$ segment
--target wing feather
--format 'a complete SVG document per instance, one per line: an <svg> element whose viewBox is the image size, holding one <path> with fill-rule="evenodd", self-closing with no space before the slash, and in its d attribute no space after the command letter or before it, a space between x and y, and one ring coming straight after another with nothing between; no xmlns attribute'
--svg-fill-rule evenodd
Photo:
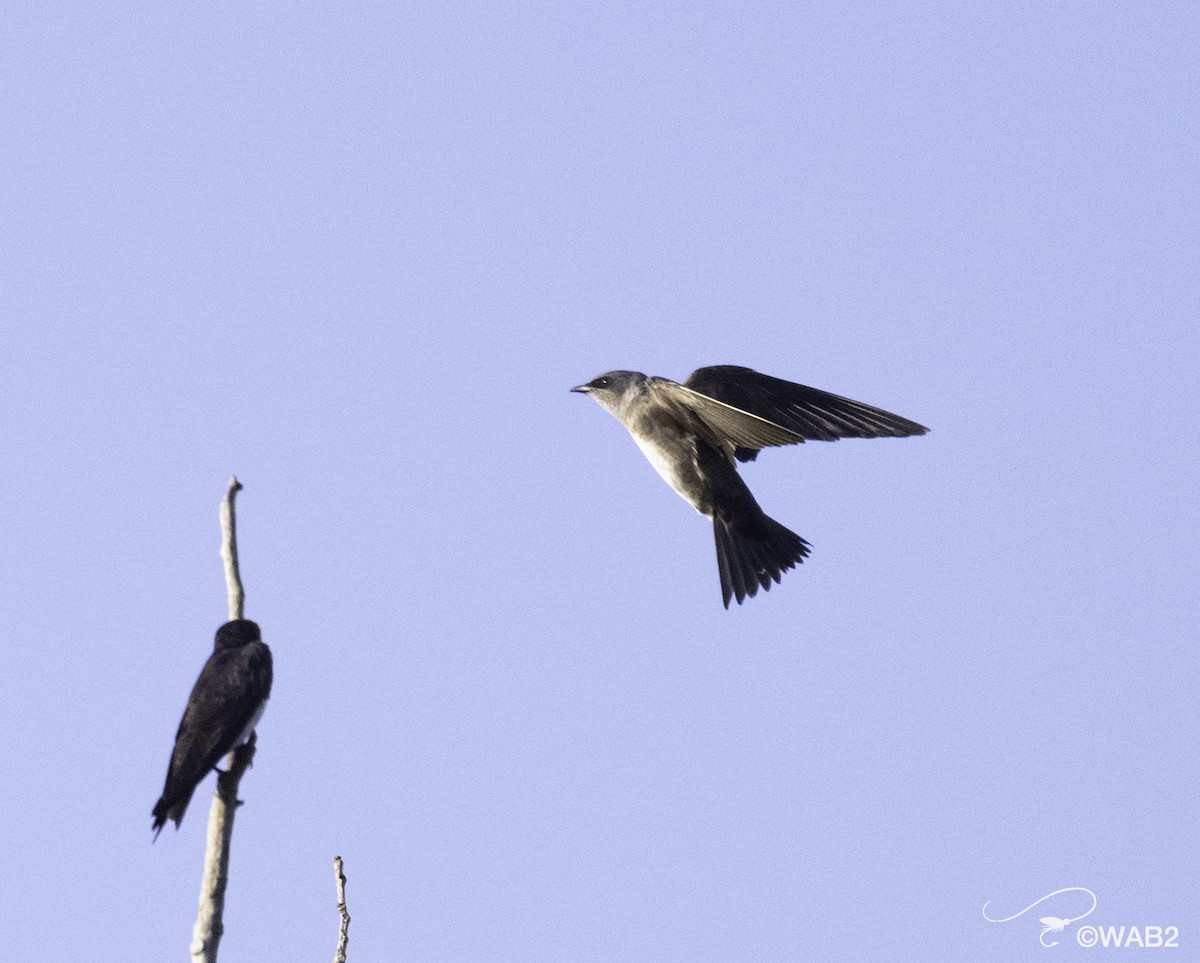
<svg viewBox="0 0 1200 963"><path fill-rule="evenodd" d="M824 391L765 375L741 366L723 365L698 368L686 381L685 386L694 392L739 411L753 415L791 433L797 440L773 443L786 444L812 440L830 441L845 438L905 437L926 434L928 429L910 420L878 408ZM753 450L768 445L738 442L738 448Z"/></svg>
<svg viewBox="0 0 1200 963"><path fill-rule="evenodd" d="M656 378L648 380L647 388L656 395L658 401L677 410L682 417L701 422L708 440L717 448L726 451L731 458L735 450L741 448L755 449L796 444L805 440L796 431L751 411L747 411L667 379Z"/></svg>

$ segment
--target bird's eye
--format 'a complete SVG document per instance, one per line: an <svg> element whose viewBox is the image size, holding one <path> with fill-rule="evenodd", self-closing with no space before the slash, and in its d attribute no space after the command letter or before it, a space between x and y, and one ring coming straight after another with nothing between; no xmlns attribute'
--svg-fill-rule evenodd
<svg viewBox="0 0 1200 963"><path fill-rule="evenodd" d="M601 388L605 388L609 386L611 382L611 379L607 377L602 377L595 380L593 384L597 387Z"/></svg>

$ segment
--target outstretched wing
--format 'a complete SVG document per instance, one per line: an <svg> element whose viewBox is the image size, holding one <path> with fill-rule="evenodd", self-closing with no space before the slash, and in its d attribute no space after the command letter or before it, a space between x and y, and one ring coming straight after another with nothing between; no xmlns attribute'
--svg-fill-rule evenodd
<svg viewBox="0 0 1200 963"><path fill-rule="evenodd" d="M773 444L789 444L812 440L831 441L843 438L903 437L926 434L928 429L910 420L878 408L824 391L765 375L742 366L723 365L698 368L685 382L685 386L698 394L771 423L786 430L794 439ZM769 445L737 441L739 460L752 460L759 449Z"/></svg>
<svg viewBox="0 0 1200 963"><path fill-rule="evenodd" d="M713 447L726 451L731 458L735 451L744 448L756 449L801 443L804 439L791 429L752 412L744 410L670 380L661 378L649 378L645 389L652 394L659 405L675 411L681 420L693 424Z"/></svg>

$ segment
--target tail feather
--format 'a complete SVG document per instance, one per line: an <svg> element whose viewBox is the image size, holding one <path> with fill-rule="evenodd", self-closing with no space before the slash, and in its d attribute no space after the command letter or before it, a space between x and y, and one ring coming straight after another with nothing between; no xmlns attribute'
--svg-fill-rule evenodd
<svg viewBox="0 0 1200 963"><path fill-rule="evenodd" d="M156 804L152 811L154 818L152 826L155 841L168 821L173 821L178 829L194 791L194 786L183 794L175 793L170 799L165 792Z"/></svg>
<svg viewBox="0 0 1200 963"><path fill-rule="evenodd" d="M809 546L802 538L761 512L749 519L744 512L734 516L718 513L713 518L716 549L724 606L728 608L733 597L741 605L746 597L754 597L760 588L769 591L772 581L779 583L784 572L793 568L809 554Z"/></svg>
<svg viewBox="0 0 1200 963"><path fill-rule="evenodd" d="M717 560L725 607L728 608L735 576L727 554L728 540L721 537L720 523L714 519L714 526ZM740 590L744 593L744 584Z"/></svg>

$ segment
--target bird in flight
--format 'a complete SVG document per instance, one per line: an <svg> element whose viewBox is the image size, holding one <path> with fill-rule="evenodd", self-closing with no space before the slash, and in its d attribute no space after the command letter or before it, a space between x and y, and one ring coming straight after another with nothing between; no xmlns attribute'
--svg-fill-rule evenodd
<svg viewBox="0 0 1200 963"><path fill-rule="evenodd" d="M590 396L625 426L641 450L662 478L698 512L712 519L724 606L755 596L760 586L764 591L809 554L809 544L764 513L737 471L737 462L753 461L762 448L845 438L903 437L926 434L928 429L910 420L866 404L773 377L740 366L724 365L697 368L683 384L633 371L610 371L570 390Z"/></svg>
<svg viewBox="0 0 1200 963"><path fill-rule="evenodd" d="M178 828L197 785L225 755L248 739L265 708L272 684L272 657L269 648L262 642L259 626L251 620L234 620L222 625L216 632L214 647L193 688L178 730L162 795L152 810L155 840L168 820L173 820Z"/></svg>

